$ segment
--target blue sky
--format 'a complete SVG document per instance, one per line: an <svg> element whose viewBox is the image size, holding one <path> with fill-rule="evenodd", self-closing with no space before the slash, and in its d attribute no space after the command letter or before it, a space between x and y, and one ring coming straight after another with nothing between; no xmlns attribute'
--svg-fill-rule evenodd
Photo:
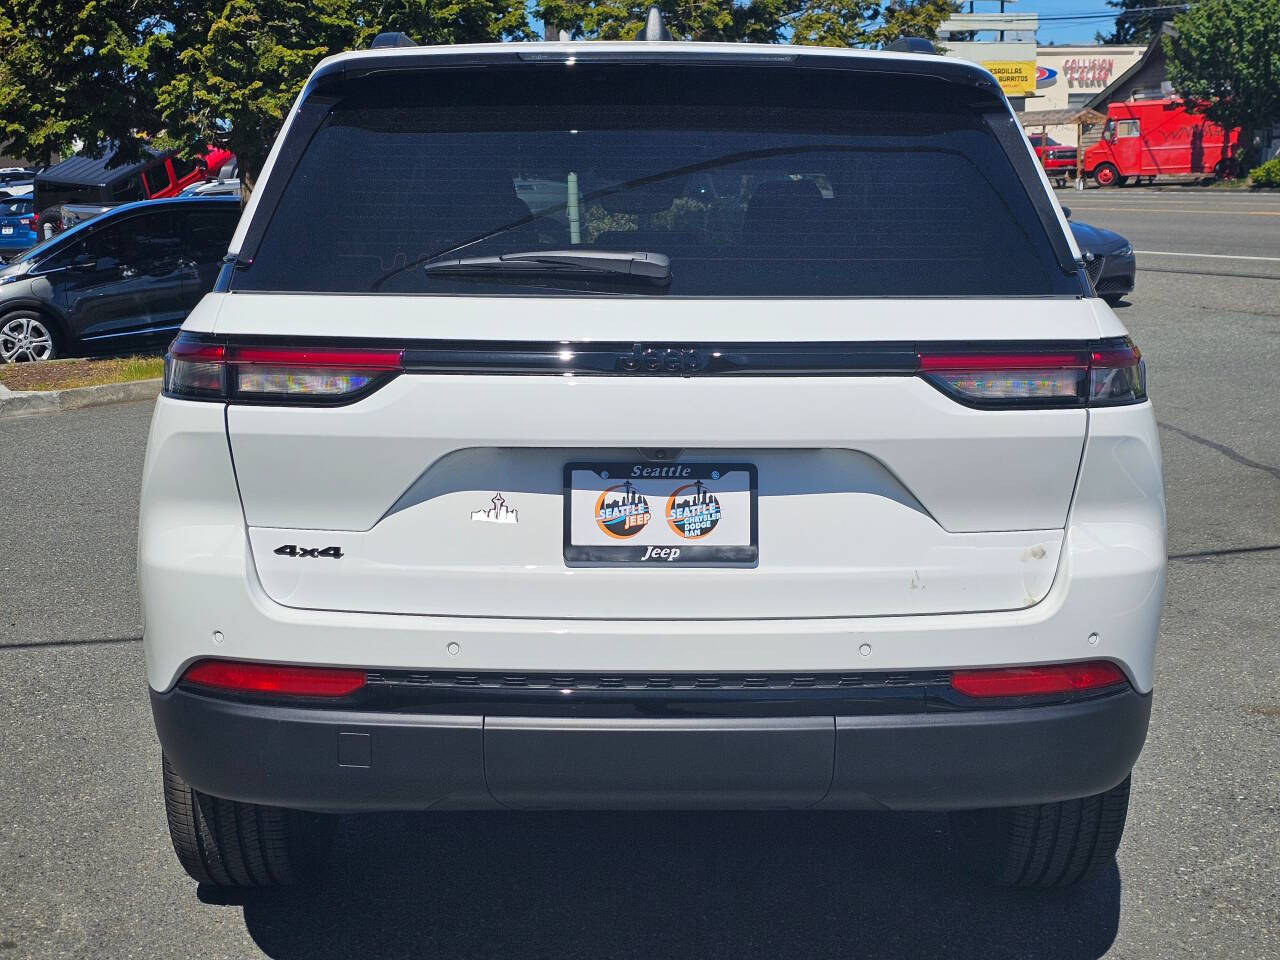
<svg viewBox="0 0 1280 960"><path fill-rule="evenodd" d="M1044 44L1094 43L1095 33L1102 32L1108 33L1113 29L1114 11L1102 0L1023 0L1007 7L1008 11L1023 14L1035 13L1042 17L1081 14L1107 14L1107 19L1055 21L1042 22L1037 32L1037 43ZM999 12L996 3L978 2L974 12ZM1171 0L1152 0L1153 4Z"/></svg>

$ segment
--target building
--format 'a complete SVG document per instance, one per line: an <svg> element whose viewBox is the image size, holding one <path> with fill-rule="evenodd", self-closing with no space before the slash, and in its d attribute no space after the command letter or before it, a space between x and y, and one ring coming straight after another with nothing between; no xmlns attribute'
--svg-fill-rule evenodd
<svg viewBox="0 0 1280 960"><path fill-rule="evenodd" d="M1037 112L1089 107L1105 114L1105 107L1092 106L1099 96L1141 61L1150 48L1142 46L1078 45L1039 47L1036 52L1036 67L1035 98L1026 102L1026 110ZM1076 145L1077 127L1073 124L1048 127L1047 134L1060 143Z"/></svg>
<svg viewBox="0 0 1280 960"><path fill-rule="evenodd" d="M1022 111L1026 98L1036 95L1036 49L1034 38L1039 18L1034 14L1015 14L1006 12L1005 5L1015 0L1000 0L1000 13L985 14L956 12L938 26L937 35L944 55L973 61L986 68L997 80L1015 110Z"/></svg>

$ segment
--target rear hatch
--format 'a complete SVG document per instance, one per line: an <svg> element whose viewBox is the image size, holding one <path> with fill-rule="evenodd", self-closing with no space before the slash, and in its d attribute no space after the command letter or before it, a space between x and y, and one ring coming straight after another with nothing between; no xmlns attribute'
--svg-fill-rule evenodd
<svg viewBox="0 0 1280 960"><path fill-rule="evenodd" d="M1098 325L1030 154L996 92L930 75L910 60L896 73L750 61L739 63L504 61L441 72L427 55L392 72L350 75L301 108L240 239L240 265L224 279L208 346L230 362L227 426L258 579L275 601L299 608L484 617L662 619L868 616L1018 609L1042 600L1054 579L1088 419L1081 388ZM519 199L530 182L540 187L536 205Z"/></svg>

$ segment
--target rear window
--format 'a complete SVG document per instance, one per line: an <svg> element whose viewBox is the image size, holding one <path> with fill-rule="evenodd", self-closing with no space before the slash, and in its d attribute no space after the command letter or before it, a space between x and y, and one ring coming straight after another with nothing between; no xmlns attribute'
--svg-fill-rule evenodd
<svg viewBox="0 0 1280 960"><path fill-rule="evenodd" d="M275 207L248 268L237 270L232 289L266 291L556 295L571 293L713 297L818 297L1077 295L1080 287L1058 264L1046 232L1002 147L962 90L938 80L797 69L541 65L445 73L420 72L362 80L335 102L292 171ZM434 258L570 249L652 252L671 258L671 283L659 289L602 278L442 274L421 268Z"/></svg>

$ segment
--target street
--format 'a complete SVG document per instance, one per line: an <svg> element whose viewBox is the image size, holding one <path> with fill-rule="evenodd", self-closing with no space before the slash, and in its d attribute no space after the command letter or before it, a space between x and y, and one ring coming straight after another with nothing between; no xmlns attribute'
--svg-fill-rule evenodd
<svg viewBox="0 0 1280 960"><path fill-rule="evenodd" d="M0 535L0 716L6 735L0 773L0 957L405 958L841 957L1098 958L1280 957L1280 467L1280 196L1223 189L1058 191L1073 219L1120 231L1138 251L1137 289L1117 311L1147 358L1149 388L1161 426L1171 555L1150 734L1134 775L1132 807L1117 866L1093 882L1062 892L1011 892L979 885L952 863L944 817L900 814L432 814L342 818L332 861L318 887L220 900L185 877L168 843L160 787L160 757L147 703L134 568L137 496L151 404L125 404L0 423L0 470L7 507ZM1035 309L1027 310L1028 338L1035 336Z"/></svg>

